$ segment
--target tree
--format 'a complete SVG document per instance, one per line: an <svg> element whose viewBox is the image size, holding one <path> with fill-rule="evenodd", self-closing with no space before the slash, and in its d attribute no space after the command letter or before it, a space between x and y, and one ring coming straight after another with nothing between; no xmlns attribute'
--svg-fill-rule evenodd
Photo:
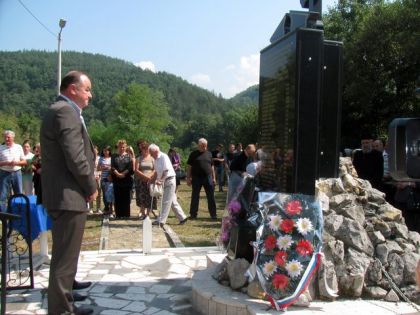
<svg viewBox="0 0 420 315"><path fill-rule="evenodd" d="M22 113L22 114L18 116L17 122L19 130L19 134L22 140L29 140L33 144L37 142L39 142L39 133L41 122L39 118L33 115L26 113Z"/></svg>
<svg viewBox="0 0 420 315"><path fill-rule="evenodd" d="M116 143L118 139L126 139L129 144L134 145L139 138L143 138L150 142L155 142L164 149L168 148L173 137L165 132L171 121L168 111L167 105L161 92L155 91L144 85L134 83L129 85L125 91L121 91L116 94L113 100L114 104L114 108L111 113L110 122L106 131L107 138Z"/></svg>
<svg viewBox="0 0 420 315"><path fill-rule="evenodd" d="M343 144L354 146L360 141L360 132L370 132L377 135L386 135L388 125L393 118L418 116L420 112L420 105L419 100L415 98L414 92L420 71L419 59L420 43L420 35L418 25L420 25L420 6L417 0L401 0L393 2L375 1L358 1L342 0L325 16L324 21L326 38L344 41L344 76L345 80L343 93L342 126Z"/></svg>

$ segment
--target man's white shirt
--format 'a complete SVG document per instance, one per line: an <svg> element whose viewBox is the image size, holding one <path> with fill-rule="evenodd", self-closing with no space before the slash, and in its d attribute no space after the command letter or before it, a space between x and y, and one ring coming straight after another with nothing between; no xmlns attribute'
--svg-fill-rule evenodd
<svg viewBox="0 0 420 315"><path fill-rule="evenodd" d="M157 180L163 181L168 177L173 177L175 176L175 172L173 168L172 164L167 154L160 152L159 153L155 162L155 169L157 173ZM166 174L164 176L164 174L166 170Z"/></svg>
<svg viewBox="0 0 420 315"><path fill-rule="evenodd" d="M0 145L0 161L6 161L8 162L15 161L17 162L25 159L24 153L21 145L14 143L12 143L14 144L10 147L4 144L5 145ZM0 167L1 170L10 172L17 171L21 169L21 166L11 166L5 165Z"/></svg>

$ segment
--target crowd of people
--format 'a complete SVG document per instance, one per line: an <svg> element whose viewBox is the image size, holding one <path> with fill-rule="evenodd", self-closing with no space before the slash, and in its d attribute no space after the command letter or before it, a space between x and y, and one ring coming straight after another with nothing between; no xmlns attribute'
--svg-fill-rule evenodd
<svg viewBox="0 0 420 315"><path fill-rule="evenodd" d="M3 133L4 141L0 146L0 212L6 212L7 208L7 203L11 190L15 194L21 194L32 195L34 191L39 193L41 190L40 178L41 168L40 144L38 142L32 149L29 140L25 140L22 145L15 143L15 133L11 130L5 130ZM41 203L41 196L38 202Z"/></svg>
<svg viewBox="0 0 420 315"><path fill-rule="evenodd" d="M181 178L185 177L187 184L192 187L192 191L189 218L196 219L198 211L200 190L204 188L207 198L209 214L212 219L217 219L216 206L214 195L217 186L222 193L227 181L228 191L228 202L232 199L232 195L246 173L246 166L253 161L255 153L255 145L251 144L242 150L242 144L230 144L228 152L224 152L222 144L216 144L214 151L208 151L207 139L201 138L198 142L198 148L191 153L188 158L185 173L181 167L181 158L176 149L171 148L167 154L160 152L155 156L157 145L148 143L144 138L137 141L138 155L124 139L118 141L113 152L112 147L108 145L99 150L96 146L93 147L95 158L94 175L98 196L87 204L91 214L102 214L111 218L129 218L131 210L131 201L134 189L136 204L140 210L138 215L141 221L151 214L156 218L156 224L165 224L168 212L171 207L184 225L187 219L177 201L176 194ZM15 135L13 131L7 130L3 132L4 142L0 147L0 208L6 212L7 200L11 192L15 194L36 195L38 204L42 203L41 169L41 144L37 143L32 148L29 140L25 140L21 145L14 142ZM164 193L161 199L153 198L150 193L150 186L156 184L168 187L174 179L174 192L168 193L168 197ZM158 200L162 205L161 216L157 216ZM165 156L164 169L156 163ZM165 173L163 178L159 170Z"/></svg>

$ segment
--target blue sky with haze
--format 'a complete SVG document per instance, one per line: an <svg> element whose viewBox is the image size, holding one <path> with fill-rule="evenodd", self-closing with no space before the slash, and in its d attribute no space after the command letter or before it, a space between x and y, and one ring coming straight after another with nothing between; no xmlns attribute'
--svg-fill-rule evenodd
<svg viewBox="0 0 420 315"><path fill-rule="evenodd" d="M177 75L190 82L226 97L231 97L258 82L259 64L259 51L269 44L269 39L285 14L291 10L302 10L299 0L122 0L118 1L96 0L0 0L0 50L11 51L29 49L55 51L57 47L58 22L60 18L66 19L67 23L62 33L62 50L97 53L125 60L154 71L164 71ZM323 11L335 4L337 0L323 0ZM21 2L44 24L45 28L23 7Z"/></svg>

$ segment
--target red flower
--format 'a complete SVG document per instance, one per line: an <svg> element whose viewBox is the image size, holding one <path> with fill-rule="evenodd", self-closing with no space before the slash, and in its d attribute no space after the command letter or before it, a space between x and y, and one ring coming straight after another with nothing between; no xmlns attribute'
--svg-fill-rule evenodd
<svg viewBox="0 0 420 315"><path fill-rule="evenodd" d="M313 247L311 243L307 240L300 240L297 244L296 248L296 252L303 256L308 256L312 254L313 252Z"/></svg>
<svg viewBox="0 0 420 315"><path fill-rule="evenodd" d="M302 210L302 206L300 201L298 200L294 200L287 203L286 208L286 212L290 215L296 215L300 214Z"/></svg>
<svg viewBox="0 0 420 315"><path fill-rule="evenodd" d="M289 278L286 275L282 274L275 274L273 277L272 283L274 287L274 288L282 290L284 290L287 286L289 282Z"/></svg>
<svg viewBox="0 0 420 315"><path fill-rule="evenodd" d="M280 225L280 229L285 233L291 233L293 231L294 225L294 221L290 219L283 219Z"/></svg>
<svg viewBox="0 0 420 315"><path fill-rule="evenodd" d="M271 250L275 248L276 246L276 241L277 241L275 236L271 235L270 235L265 239L264 244L266 250Z"/></svg>
<svg viewBox="0 0 420 315"><path fill-rule="evenodd" d="M287 259L288 256L286 251L278 251L275 255L274 259L277 264L282 267L284 267L286 263Z"/></svg>

